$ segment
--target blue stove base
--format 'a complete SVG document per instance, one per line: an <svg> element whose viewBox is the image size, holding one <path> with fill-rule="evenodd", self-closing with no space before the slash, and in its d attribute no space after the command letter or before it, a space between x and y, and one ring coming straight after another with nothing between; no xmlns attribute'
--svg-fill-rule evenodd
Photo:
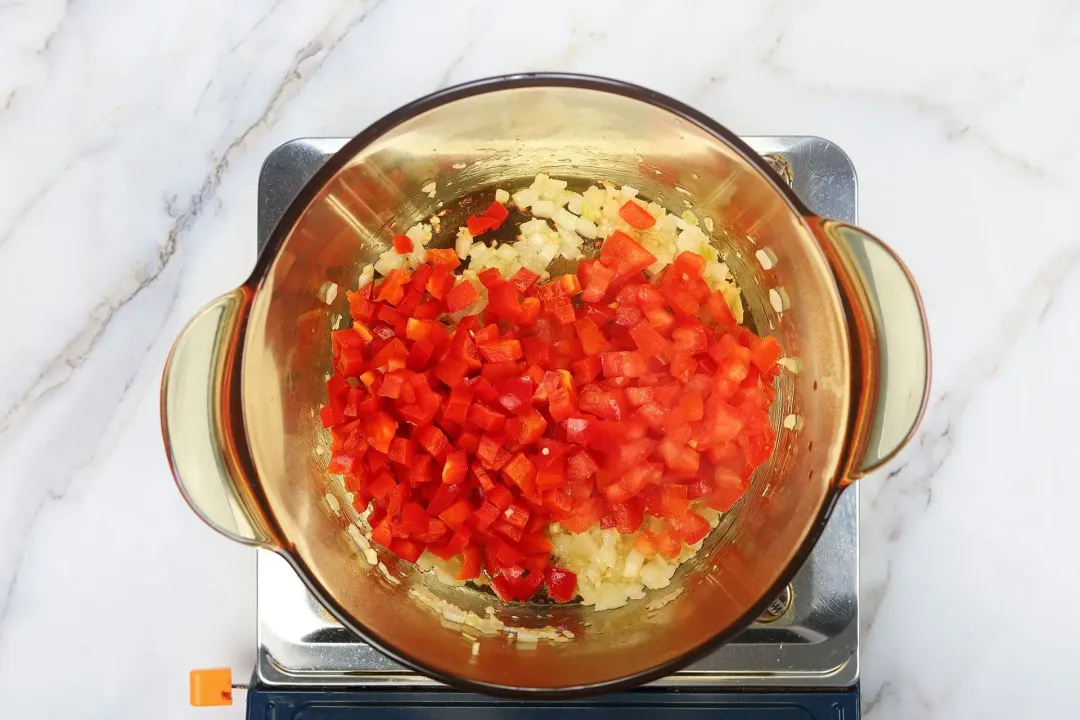
<svg viewBox="0 0 1080 720"><path fill-rule="evenodd" d="M818 692L692 691L669 689L644 689L587 699L539 702L510 700L439 689L417 689L409 690L293 689L252 685L248 693L247 720L347 720L358 718L377 720L408 720L414 718L457 720L549 720L553 718L586 716L595 720L677 717L681 720L704 718L731 720L857 720L860 716L859 686L842 691Z"/></svg>

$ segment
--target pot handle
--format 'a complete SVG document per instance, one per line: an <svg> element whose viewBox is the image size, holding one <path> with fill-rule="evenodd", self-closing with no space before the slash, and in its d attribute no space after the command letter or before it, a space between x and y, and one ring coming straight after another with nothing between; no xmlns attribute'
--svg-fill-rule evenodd
<svg viewBox="0 0 1080 720"><path fill-rule="evenodd" d="M218 532L235 541L259 547L274 548L277 544L266 519L253 496L249 479L254 474L248 454L242 422L237 358L250 305L250 290L242 287L221 296L204 307L187 324L174 344L165 367L161 391L161 421L166 450L175 480L184 498L197 515Z"/></svg>
<svg viewBox="0 0 1080 720"><path fill-rule="evenodd" d="M850 310L857 363L854 376L862 382L854 397L857 401L851 450L841 484L845 485L878 469L894 457L912 437L922 418L928 401L931 373L929 332L919 291L906 266L882 241L859 228L843 222L816 218L816 228L835 269Z"/></svg>

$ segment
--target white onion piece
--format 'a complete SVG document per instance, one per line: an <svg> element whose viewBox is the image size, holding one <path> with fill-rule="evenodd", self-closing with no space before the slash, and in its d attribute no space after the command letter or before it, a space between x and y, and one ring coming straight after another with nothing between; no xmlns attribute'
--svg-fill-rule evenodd
<svg viewBox="0 0 1080 720"><path fill-rule="evenodd" d="M534 216L541 218L551 218L555 210L555 203L549 200L538 200L531 205L531 211Z"/></svg>

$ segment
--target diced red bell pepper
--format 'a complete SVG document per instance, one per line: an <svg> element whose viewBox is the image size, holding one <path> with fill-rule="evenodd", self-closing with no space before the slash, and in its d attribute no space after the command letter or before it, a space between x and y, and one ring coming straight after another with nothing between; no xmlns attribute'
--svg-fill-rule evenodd
<svg viewBox="0 0 1080 720"><path fill-rule="evenodd" d="M463 550L463 557L461 567L455 578L461 580L469 580L478 578L480 574L480 551L478 547L474 545L470 545Z"/></svg>
<svg viewBox="0 0 1080 720"><path fill-rule="evenodd" d="M582 286L581 299L588 303L596 303L602 301L616 276L616 271L593 258L581 260L578 267L578 276Z"/></svg>
<svg viewBox="0 0 1080 720"><path fill-rule="evenodd" d="M416 562L422 554L425 548L424 544L401 538L395 538L391 543L389 549L395 554L401 558L409 562Z"/></svg>
<svg viewBox="0 0 1080 720"><path fill-rule="evenodd" d="M410 276L408 272L400 269L392 269L376 288L374 299L377 302L387 302L393 305L397 305L404 297L404 289L410 280Z"/></svg>
<svg viewBox="0 0 1080 720"><path fill-rule="evenodd" d="M509 459L510 455L493 436L486 433L481 436L476 455L486 469L493 471L497 471L502 468Z"/></svg>
<svg viewBox="0 0 1080 720"><path fill-rule="evenodd" d="M736 321L734 316L722 293L718 290L711 293L708 300L708 308L713 322L721 328L729 328L736 325Z"/></svg>
<svg viewBox="0 0 1080 720"><path fill-rule="evenodd" d="M419 293L425 293L427 281L431 276L433 269L430 264L425 263L414 269L410 281L410 288Z"/></svg>
<svg viewBox="0 0 1080 720"><path fill-rule="evenodd" d="M346 417L344 414L344 404L340 402L336 402L329 405L324 406L320 408L320 416L323 428L329 428L345 421Z"/></svg>
<svg viewBox="0 0 1080 720"><path fill-rule="evenodd" d="M672 271L677 276L699 277L702 273L705 267L706 262L705 257L697 253L687 251L683 251L677 256L672 264Z"/></svg>
<svg viewBox="0 0 1080 720"><path fill-rule="evenodd" d="M509 216L509 212L504 205L495 200L482 214L482 216L490 218L494 220L499 224L495 227L499 227Z"/></svg>
<svg viewBox="0 0 1080 720"><path fill-rule="evenodd" d="M464 385L469 368L465 363L454 359L445 359L437 365L434 371L434 375L444 384L451 389L460 387Z"/></svg>
<svg viewBox="0 0 1080 720"><path fill-rule="evenodd" d="M434 268L442 266L452 271L460 266L460 261L454 249L450 248L431 248L426 251L427 258Z"/></svg>
<svg viewBox="0 0 1080 720"><path fill-rule="evenodd" d="M635 200L630 199L620 207L619 212L620 217L632 227L639 230L645 230L650 228L656 223L656 219L650 214L648 210L639 204Z"/></svg>
<svg viewBox="0 0 1080 720"><path fill-rule="evenodd" d="M405 503L402 508L401 517L401 525L403 530L410 536L414 536L426 533L429 527L430 521L430 517L422 505L413 501Z"/></svg>
<svg viewBox="0 0 1080 720"><path fill-rule="evenodd" d="M375 416L362 420L366 441L373 448L384 454L388 452L390 444L397 430L398 424L396 420L385 412L379 412Z"/></svg>
<svg viewBox="0 0 1080 720"><path fill-rule="evenodd" d="M491 526L500 516L500 510L493 504L485 500L480 505L471 515L471 522L478 530L485 530Z"/></svg>
<svg viewBox="0 0 1080 720"><path fill-rule="evenodd" d="M354 321L358 321L364 323L370 322L374 316L374 283L368 283L354 292L347 293L351 315Z"/></svg>
<svg viewBox="0 0 1080 720"><path fill-rule="evenodd" d="M491 526L491 531L496 533L510 542L517 544L520 540L524 533L523 528L519 528L509 523L503 518L498 518Z"/></svg>
<svg viewBox="0 0 1080 720"><path fill-rule="evenodd" d="M547 569L545 577L547 593L550 598L557 602L568 602L576 595L577 575L571 571L553 566Z"/></svg>
<svg viewBox="0 0 1080 720"><path fill-rule="evenodd" d="M632 499L626 502L612 502L610 506L612 514L615 516L615 526L620 534L630 534L635 532L640 529L644 519L644 514L641 507Z"/></svg>
<svg viewBox="0 0 1080 720"><path fill-rule="evenodd" d="M774 337L766 336L759 341L752 350L751 361L757 368L763 372L767 371L774 367L782 354L782 349L778 342Z"/></svg>
<svg viewBox="0 0 1080 720"><path fill-rule="evenodd" d="M528 488L534 483L537 472L535 465L522 453L519 452L513 455L503 468L502 472L508 479L529 495Z"/></svg>
<svg viewBox="0 0 1080 720"><path fill-rule="evenodd" d="M548 425L547 421L540 412L533 408L529 407L526 413L519 416L520 424L520 429L515 440L521 445L526 446L530 446L537 442L543 435Z"/></svg>
<svg viewBox="0 0 1080 720"><path fill-rule="evenodd" d="M465 522L473 514L473 509L466 500L458 500L440 513L439 518L451 528L456 530L462 526Z"/></svg>
<svg viewBox="0 0 1080 720"><path fill-rule="evenodd" d="M640 377L648 371L644 356L640 353L635 351L615 351L602 353L600 357L602 370L605 377L620 377L635 378Z"/></svg>
<svg viewBox="0 0 1080 720"><path fill-rule="evenodd" d="M624 279L643 270L656 262L656 258L636 241L621 231L615 230L605 241L601 249L600 262L614 271L618 279Z"/></svg>
<svg viewBox="0 0 1080 720"><path fill-rule="evenodd" d="M449 446L449 442L444 433L437 427L430 425L426 425L413 431L413 438L433 457L437 459L442 459L448 451Z"/></svg>
<svg viewBox="0 0 1080 720"><path fill-rule="evenodd" d="M372 531L372 540L376 543L390 550L394 539L392 535L390 519L384 517L380 522L373 526Z"/></svg>
<svg viewBox="0 0 1080 720"><path fill-rule="evenodd" d="M452 290L447 294L444 300L447 313L455 313L471 305L479 299L479 295L476 289L472 283L466 280L462 280L456 284Z"/></svg>
<svg viewBox="0 0 1080 720"><path fill-rule="evenodd" d="M499 395L498 401L500 406L510 413L526 413L532 409L531 402L533 391L533 381L526 377L509 377L496 384Z"/></svg>
<svg viewBox="0 0 1080 720"><path fill-rule="evenodd" d="M667 560L672 560L676 558L681 551L681 543L679 538L673 531L669 531L656 534L656 543L658 552Z"/></svg>
<svg viewBox="0 0 1080 720"><path fill-rule="evenodd" d="M596 324L590 319L585 318L575 322L574 327L582 349L585 354L590 355L598 354L606 351L610 349L610 343Z"/></svg>
<svg viewBox="0 0 1080 720"><path fill-rule="evenodd" d="M472 404L469 408L467 415L467 420L473 423L478 427L485 431L492 432L502 429L506 419L504 415L478 402Z"/></svg>
<svg viewBox="0 0 1080 720"><path fill-rule="evenodd" d="M503 338L495 340L489 340L482 342L477 342L478 347L485 360L489 363L495 363L519 360L522 356L521 344L520 341L514 338Z"/></svg>
<svg viewBox="0 0 1080 720"><path fill-rule="evenodd" d="M684 542L690 546L704 539L709 533L711 528L707 520L697 513L693 511L688 511L683 515L670 518L669 521Z"/></svg>
<svg viewBox="0 0 1080 720"><path fill-rule="evenodd" d="M577 412L577 399L575 393L564 385L560 385L551 392L548 402L549 413L555 422L561 422L566 420Z"/></svg>
<svg viewBox="0 0 1080 720"><path fill-rule="evenodd" d="M406 235L402 234L393 238L392 244L396 252L400 254L404 254L412 252L414 248L413 240Z"/></svg>
<svg viewBox="0 0 1080 720"><path fill-rule="evenodd" d="M592 383L599 375L602 369L601 360L599 355L587 355L587 356L575 361L571 363L571 369L574 383L580 386Z"/></svg>
<svg viewBox="0 0 1080 720"><path fill-rule="evenodd" d="M401 437L394 437L390 442L387 455L391 462L394 462L407 467L412 465L416 458L416 447L413 440Z"/></svg>
<svg viewBox="0 0 1080 720"><path fill-rule="evenodd" d="M545 576L543 572L530 571L514 582L513 587L514 599L524 602L530 600L539 590L544 583Z"/></svg>
<svg viewBox="0 0 1080 720"><path fill-rule="evenodd" d="M708 334L704 326L699 322L694 321L690 323L681 323L672 328L672 343L674 350L691 356L708 352L709 339Z"/></svg>
<svg viewBox="0 0 1080 720"><path fill-rule="evenodd" d="M516 271L509 281L516 289L519 293L526 293L530 287L538 281L540 276L528 268L522 267Z"/></svg>
<svg viewBox="0 0 1080 720"><path fill-rule="evenodd" d="M570 515L560 521L564 528L573 533L577 534L585 532L598 523L601 517L606 511L604 500L598 497L592 497L574 507Z"/></svg>
<svg viewBox="0 0 1080 720"><path fill-rule="evenodd" d="M433 297L442 301L455 285L455 278L446 265L436 265L432 267L432 272L426 284L427 292Z"/></svg>
<svg viewBox="0 0 1080 720"><path fill-rule="evenodd" d="M470 234L474 237L478 236L489 231L497 228L501 223L494 218L481 215L482 216L471 216L466 219L466 225Z"/></svg>
<svg viewBox="0 0 1080 720"><path fill-rule="evenodd" d="M441 478L443 484L457 484L463 482L468 469L468 459L464 450L455 450L448 453L443 466Z"/></svg>
<svg viewBox="0 0 1080 720"><path fill-rule="evenodd" d="M434 493L427 505L427 512L433 516L438 516L461 496L463 492L463 486L455 484L440 484Z"/></svg>

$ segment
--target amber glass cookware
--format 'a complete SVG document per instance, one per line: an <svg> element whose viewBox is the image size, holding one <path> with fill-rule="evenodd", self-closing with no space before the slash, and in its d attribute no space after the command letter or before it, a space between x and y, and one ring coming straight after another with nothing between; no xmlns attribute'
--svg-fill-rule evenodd
<svg viewBox="0 0 1080 720"><path fill-rule="evenodd" d="M815 216L761 158L717 122L678 102L642 88L599 78L541 74L493 78L437 92L385 116L351 140L308 182L283 217L246 284L208 303L188 324L175 342L165 371L161 406L165 444L177 483L190 506L213 528L236 541L274 551L286 558L314 594L343 624L399 662L462 689L521 696L569 696L624 688L670 673L728 639L755 619L800 568L845 486L888 462L909 439L923 414L929 383L929 341L917 287L903 264L884 243L855 226ZM326 436L318 419L330 366L331 318L349 312L344 289L355 289L360 269L387 248L388 239L438 208L481 189L523 187L541 170L566 180L625 182L681 213L686 199L698 217L714 219L717 241L744 293L746 316L759 333L776 335L788 355L801 359L801 373L782 372L771 417L779 430L774 456L754 475L751 489L667 588L620 609L597 612L581 605L503 604L489 593L445 586L384 551L380 556L394 582L367 564L326 501ZM440 598L482 615L488 605L509 625L571 628L576 638L566 643L541 642L527 649L504 638L482 639L480 652L473 656L471 640L414 597L420 584ZM656 612L647 603L681 587L682 594ZM323 302L327 280L343 289L332 303ZM762 247L776 260L767 271L754 255ZM436 198L421 190L435 180Z"/></svg>

